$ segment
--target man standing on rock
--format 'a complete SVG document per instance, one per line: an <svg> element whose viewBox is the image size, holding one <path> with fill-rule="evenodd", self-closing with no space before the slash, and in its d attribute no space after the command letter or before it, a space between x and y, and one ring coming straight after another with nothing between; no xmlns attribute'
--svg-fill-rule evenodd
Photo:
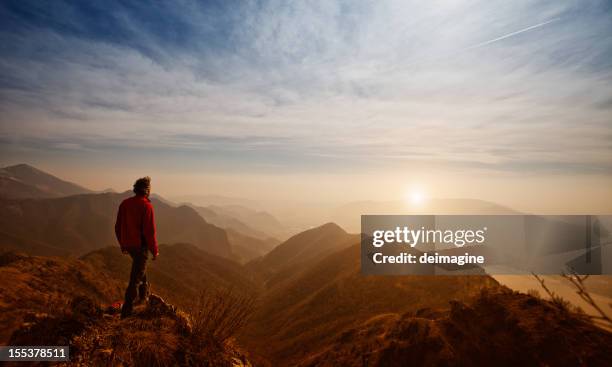
<svg viewBox="0 0 612 367"><path fill-rule="evenodd" d="M120 317L124 318L131 315L135 298L138 296L138 302L145 302L149 293L149 285L146 278L145 270L149 250L153 256L153 261L159 256L156 235L156 230L153 207L149 198L151 187L151 177L144 177L137 180L133 186L134 196L123 200L119 208L115 228L116 237L124 254L129 254L132 258L132 265L129 283L125 295L125 300Z"/></svg>

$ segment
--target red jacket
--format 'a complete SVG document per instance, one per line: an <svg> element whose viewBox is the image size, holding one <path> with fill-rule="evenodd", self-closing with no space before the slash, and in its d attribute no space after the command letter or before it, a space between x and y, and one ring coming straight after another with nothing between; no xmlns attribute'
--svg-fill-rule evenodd
<svg viewBox="0 0 612 367"><path fill-rule="evenodd" d="M137 195L123 200L118 211L115 227L116 236L122 250L138 250L143 246L147 246L148 250L157 257L158 253L158 246L156 236L156 230L153 207L149 199L144 196Z"/></svg>

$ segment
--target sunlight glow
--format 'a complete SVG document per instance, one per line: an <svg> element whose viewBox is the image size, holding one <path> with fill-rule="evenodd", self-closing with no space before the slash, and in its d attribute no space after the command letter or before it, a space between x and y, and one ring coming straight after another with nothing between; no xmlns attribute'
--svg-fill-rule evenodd
<svg viewBox="0 0 612 367"><path fill-rule="evenodd" d="M413 187L406 191L405 198L406 203L412 206L419 206L423 205L426 200L426 195L424 191L422 189Z"/></svg>

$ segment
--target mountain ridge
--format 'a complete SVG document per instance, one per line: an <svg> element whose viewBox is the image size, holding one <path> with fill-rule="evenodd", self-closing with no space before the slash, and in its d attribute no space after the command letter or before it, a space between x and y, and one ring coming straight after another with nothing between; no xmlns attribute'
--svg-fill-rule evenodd
<svg viewBox="0 0 612 367"><path fill-rule="evenodd" d="M358 235L353 235L349 234L336 224L331 222L319 226L296 234L277 246L262 257L249 262L247 266L263 275L269 285L285 278L287 272L295 272L296 268L309 264L327 255L350 245L351 241L359 237Z"/></svg>
<svg viewBox="0 0 612 367"><path fill-rule="evenodd" d="M32 166L24 163L0 168L0 195L9 198L17 199L22 198L46 198L59 197L92 192L92 191L74 183L66 181Z"/></svg>
<svg viewBox="0 0 612 367"><path fill-rule="evenodd" d="M31 242L47 245L48 249L59 249L58 251L44 254L59 255L67 253L78 256L95 249L107 246L117 246L114 231L115 216L121 201L131 194L126 192L122 193L81 194L58 198L28 199L0 199L0 209L6 214L0 218L0 232L9 233L13 236L2 243L4 248L20 249L20 244ZM224 230L208 223L191 208L184 206L176 208L153 198L158 232L158 242L163 243L187 242L191 243L211 253L231 258L231 248Z"/></svg>

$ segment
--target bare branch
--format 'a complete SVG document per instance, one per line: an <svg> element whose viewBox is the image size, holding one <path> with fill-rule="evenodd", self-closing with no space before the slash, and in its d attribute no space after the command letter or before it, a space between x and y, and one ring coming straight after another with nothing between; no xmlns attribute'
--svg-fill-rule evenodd
<svg viewBox="0 0 612 367"><path fill-rule="evenodd" d="M569 311L571 306L571 303L560 296L546 286L545 280L536 274L532 272L532 275L537 279L541 286L550 298L552 303L557 307L564 310Z"/></svg>
<svg viewBox="0 0 612 367"><path fill-rule="evenodd" d="M563 272L562 275L565 279L569 280L576 289L576 293L588 304L596 310L599 316L590 316L590 318L602 321L609 327L612 327L612 320L595 301L592 297L588 291L586 287L585 282L589 275L582 276L576 273L574 269L568 266L568 272Z"/></svg>

